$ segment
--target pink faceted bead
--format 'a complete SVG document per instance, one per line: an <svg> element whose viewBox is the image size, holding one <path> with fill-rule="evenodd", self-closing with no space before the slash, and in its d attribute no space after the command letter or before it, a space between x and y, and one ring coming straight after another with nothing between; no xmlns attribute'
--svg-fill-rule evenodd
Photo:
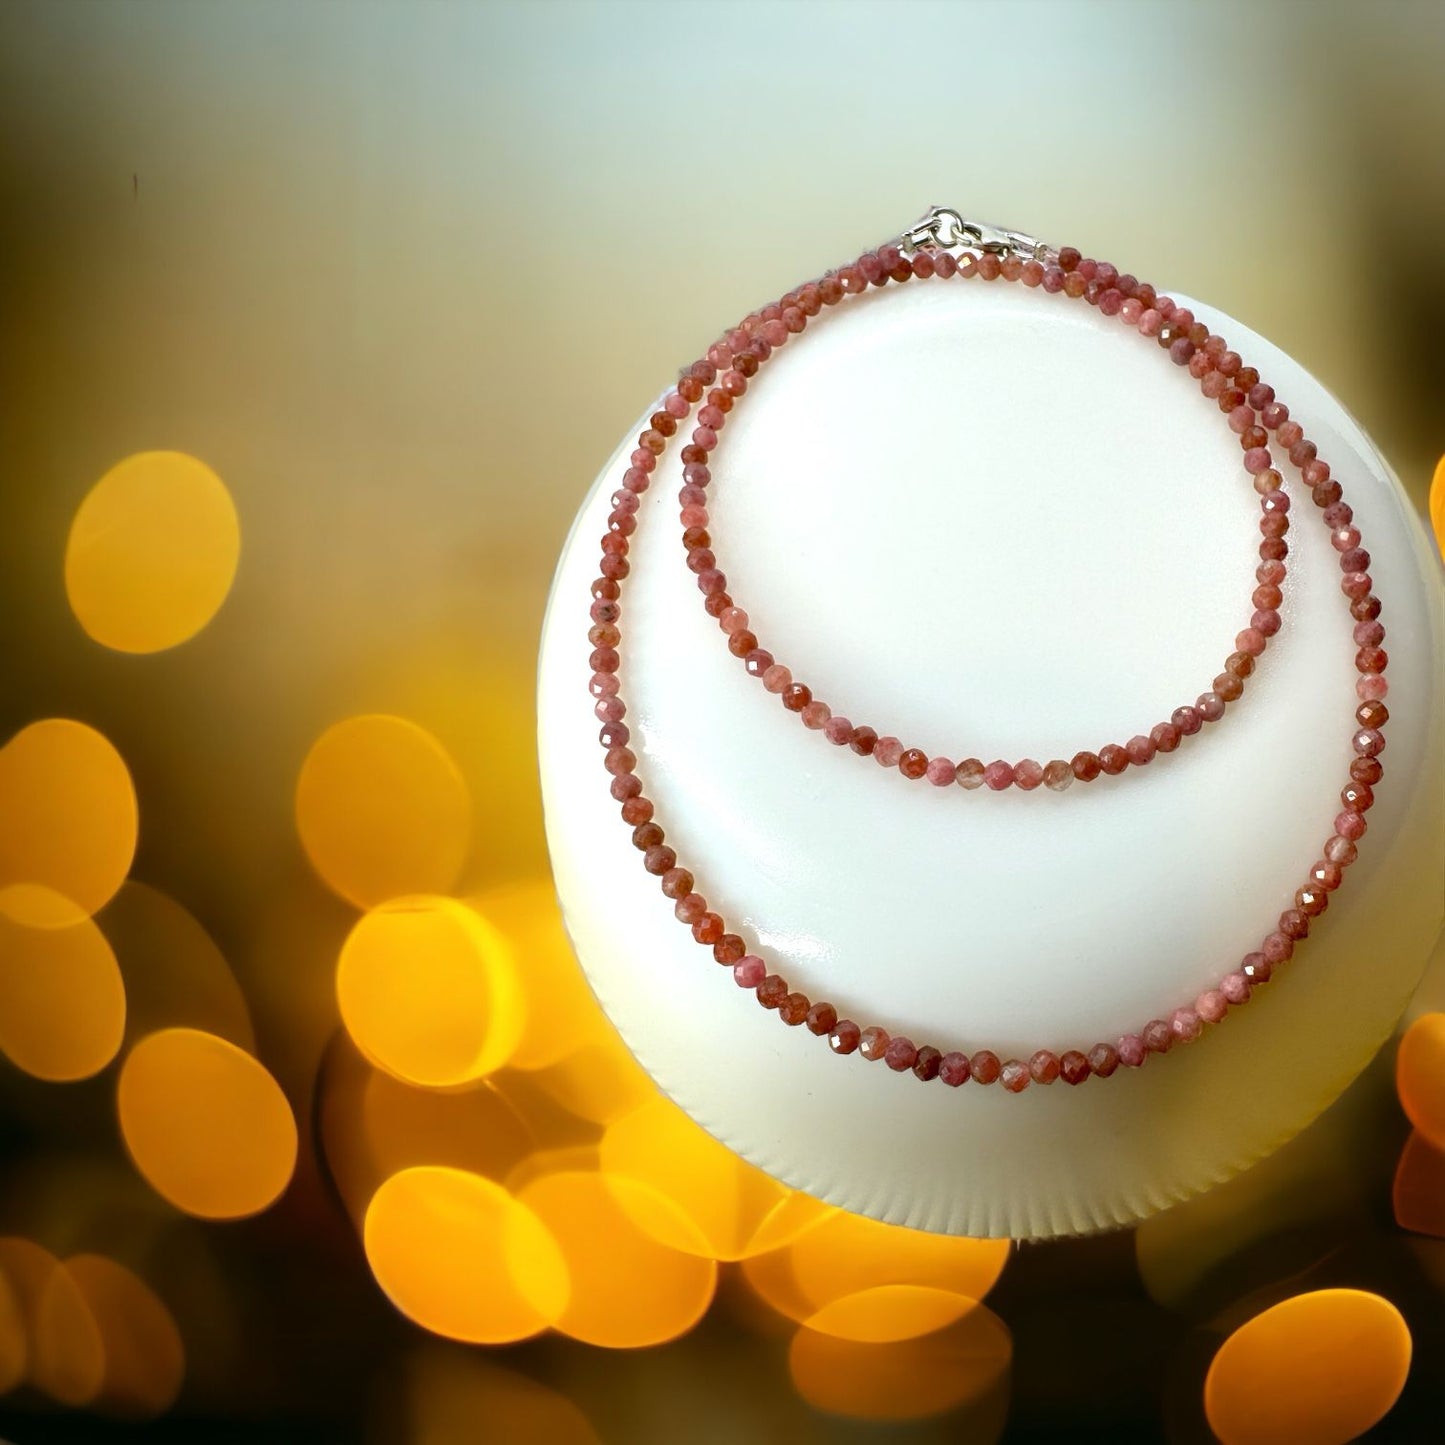
<svg viewBox="0 0 1445 1445"><path fill-rule="evenodd" d="M1357 731L1352 741L1354 752L1363 757L1376 757L1385 749L1385 736L1377 729L1364 728Z"/></svg>
<svg viewBox="0 0 1445 1445"><path fill-rule="evenodd" d="M986 771L984 764L979 759L972 758L961 761L955 770L955 781L966 790L973 790L984 784Z"/></svg>
<svg viewBox="0 0 1445 1445"><path fill-rule="evenodd" d="M1049 1050L1039 1050L1032 1055L1028 1063L1029 1072L1034 1082L1042 1084L1050 1084L1058 1078L1061 1070L1061 1062L1059 1057Z"/></svg>
<svg viewBox="0 0 1445 1445"><path fill-rule="evenodd" d="M762 675L763 685L768 692L777 694L783 692L792 682L791 670L785 665L774 663L766 669Z"/></svg>
<svg viewBox="0 0 1445 1445"><path fill-rule="evenodd" d="M1176 709L1171 715L1171 723L1178 728L1182 735L1190 736L1200 731L1203 721L1202 715L1196 707L1187 706Z"/></svg>
<svg viewBox="0 0 1445 1445"><path fill-rule="evenodd" d="M1021 790L1030 791L1037 788L1043 781L1044 771L1042 766L1034 759L1024 759L1014 766L1014 782Z"/></svg>
<svg viewBox="0 0 1445 1445"><path fill-rule="evenodd" d="M1362 813L1352 810L1346 810L1339 813L1334 821L1335 833L1353 842L1364 836L1368 826L1367 821Z"/></svg>
<svg viewBox="0 0 1445 1445"><path fill-rule="evenodd" d="M1228 1000L1221 988L1202 992L1195 1001L1194 1009L1205 1022L1216 1023L1223 1019L1228 1010Z"/></svg>
<svg viewBox="0 0 1445 1445"><path fill-rule="evenodd" d="M1235 641L1236 650L1245 653L1250 656L1260 656L1265 649L1267 641L1265 634L1253 627L1249 627L1237 634Z"/></svg>
<svg viewBox="0 0 1445 1445"><path fill-rule="evenodd" d="M814 698L803 707L800 713L800 717L804 725L811 730L822 730L831 717L831 710L828 704Z"/></svg>
<svg viewBox="0 0 1445 1445"><path fill-rule="evenodd" d="M873 750L873 757L878 764L886 768L896 767L904 751L901 741L895 736L878 737Z"/></svg>
<svg viewBox="0 0 1445 1445"><path fill-rule="evenodd" d="M1169 1029L1174 1042L1188 1043L1197 1039L1202 1031L1202 1022L1199 1014L1194 1008L1182 1007L1173 1011L1169 1021Z"/></svg>
<svg viewBox="0 0 1445 1445"><path fill-rule="evenodd" d="M851 740L853 729L851 721L845 717L834 715L828 718L823 728L824 735L832 743L839 746L847 745Z"/></svg>
<svg viewBox="0 0 1445 1445"><path fill-rule="evenodd" d="M946 787L952 785L956 780L956 768L951 759L940 756L932 759L928 764L925 775L930 783L939 787Z"/></svg>
<svg viewBox="0 0 1445 1445"><path fill-rule="evenodd" d="M1261 951L1268 962L1274 965L1287 961L1293 955L1294 941L1279 930L1267 935L1263 941Z"/></svg>
<svg viewBox="0 0 1445 1445"><path fill-rule="evenodd" d="M1012 765L1002 760L997 760L987 765L984 771L984 781L988 788L995 791L1001 791L1012 785L1015 779L1015 771Z"/></svg>
<svg viewBox="0 0 1445 1445"><path fill-rule="evenodd" d="M763 959L754 955L746 955L733 965L733 976L739 987L746 989L756 989L762 982L767 973L767 968Z"/></svg>
<svg viewBox="0 0 1445 1445"><path fill-rule="evenodd" d="M971 1075L971 1066L968 1054L957 1051L952 1051L943 1055L939 1065L938 1077L948 1087L958 1087L967 1082Z"/></svg>
<svg viewBox="0 0 1445 1445"><path fill-rule="evenodd" d="M1219 991L1228 1004L1239 1006L1248 1001L1251 990L1251 983L1242 972L1237 971L1228 975L1221 981Z"/></svg>
<svg viewBox="0 0 1445 1445"><path fill-rule="evenodd" d="M1351 840L1335 834L1326 843L1323 851L1327 861L1338 865L1343 868L1353 863L1357 857L1357 847Z"/></svg>
<svg viewBox="0 0 1445 1445"><path fill-rule="evenodd" d="M860 1038L859 1051L866 1060L876 1061L884 1057L890 1040L887 1031L876 1025L863 1030Z"/></svg>
<svg viewBox="0 0 1445 1445"><path fill-rule="evenodd" d="M1132 764L1142 766L1150 762L1156 753L1156 746L1151 737L1136 735L1125 744L1125 749Z"/></svg>
<svg viewBox="0 0 1445 1445"><path fill-rule="evenodd" d="M1148 1051L1142 1038L1136 1034L1127 1034L1119 1039L1116 1048L1119 1063L1132 1068L1140 1067L1147 1056Z"/></svg>
<svg viewBox="0 0 1445 1445"><path fill-rule="evenodd" d="M1012 1093L1022 1092L1031 1082L1029 1065L1017 1059L1011 1059L1001 1065L998 1081L1004 1089Z"/></svg>
<svg viewBox="0 0 1445 1445"><path fill-rule="evenodd" d="M1357 697L1364 701L1374 701L1381 700L1387 695L1389 684L1384 674L1367 674L1359 677L1356 682L1356 689Z"/></svg>
<svg viewBox="0 0 1445 1445"><path fill-rule="evenodd" d="M890 1069L902 1073L912 1068L918 1057L918 1051L912 1041L903 1036L894 1036L888 1040L884 1053L884 1060Z"/></svg>
<svg viewBox="0 0 1445 1445"><path fill-rule="evenodd" d="M859 1048L861 1037L859 1026L850 1019L838 1020L829 1036L829 1045L833 1052L846 1055Z"/></svg>

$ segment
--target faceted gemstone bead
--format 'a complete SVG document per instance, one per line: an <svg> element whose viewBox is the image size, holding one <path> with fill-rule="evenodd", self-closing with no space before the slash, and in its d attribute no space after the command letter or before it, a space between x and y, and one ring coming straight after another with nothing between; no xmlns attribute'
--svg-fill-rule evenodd
<svg viewBox="0 0 1445 1445"><path fill-rule="evenodd" d="M778 1008L779 1017L789 1026L796 1026L804 1022L810 1007L810 1001L803 993L789 992Z"/></svg>
<svg viewBox="0 0 1445 1445"><path fill-rule="evenodd" d="M1289 939L1297 941L1307 937L1310 929L1309 917L1299 908L1291 908L1281 913L1278 923L1278 931Z"/></svg>
<svg viewBox="0 0 1445 1445"><path fill-rule="evenodd" d="M754 955L746 955L733 965L733 975L738 986L747 989L757 989L766 976L766 964L762 958Z"/></svg>
<svg viewBox="0 0 1445 1445"><path fill-rule="evenodd" d="M1125 748L1116 744L1107 744L1099 750L1098 759L1102 771L1109 775L1117 775L1123 772L1129 763L1129 756Z"/></svg>
<svg viewBox="0 0 1445 1445"><path fill-rule="evenodd" d="M1261 946L1261 951L1266 959L1274 966L1286 961L1293 955L1294 940L1282 931L1276 930L1265 937Z"/></svg>
<svg viewBox="0 0 1445 1445"><path fill-rule="evenodd" d="M968 1055L959 1051L951 1051L943 1055L939 1063L938 1076L943 1083L951 1087L957 1087L967 1082L971 1075L971 1063Z"/></svg>
<svg viewBox="0 0 1445 1445"><path fill-rule="evenodd" d="M1029 1065L1017 1059L1012 1059L1002 1064L999 1075L999 1081L1003 1088L1012 1093L1022 1092L1031 1083L1031 1078Z"/></svg>
<svg viewBox="0 0 1445 1445"><path fill-rule="evenodd" d="M871 756L874 752L879 736L873 728L866 726L855 727L849 743L852 750L861 756Z"/></svg>
<svg viewBox="0 0 1445 1445"><path fill-rule="evenodd" d="M1187 1043L1197 1039L1202 1031L1202 1022L1197 1010L1187 1007L1182 1007L1173 1011L1168 1022L1173 1042Z"/></svg>
<svg viewBox="0 0 1445 1445"><path fill-rule="evenodd" d="M1081 751L1075 754L1071 762L1071 769L1076 779L1085 782L1091 781L1099 776L1102 769L1100 759L1095 753L1088 751Z"/></svg>
<svg viewBox="0 0 1445 1445"><path fill-rule="evenodd" d="M709 946L718 942L725 930L725 925L720 916L712 912L706 912L693 925L693 936L698 943Z"/></svg>
<svg viewBox="0 0 1445 1445"><path fill-rule="evenodd" d="M706 900L701 894L692 893L679 900L674 910L674 914L678 921L691 925L697 923L707 912Z"/></svg>
<svg viewBox="0 0 1445 1445"><path fill-rule="evenodd" d="M1091 1073L1091 1067L1086 1054L1076 1050L1069 1050L1059 1057L1059 1073L1065 1082L1075 1086L1085 1081Z"/></svg>
<svg viewBox="0 0 1445 1445"><path fill-rule="evenodd" d="M955 769L955 777L957 784L967 790L974 790L984 784L986 769L982 761L976 758L969 758L960 762Z"/></svg>
<svg viewBox="0 0 1445 1445"><path fill-rule="evenodd" d="M767 1009L778 1009L787 997L789 992L786 982L779 975L767 975L757 989L757 1000Z"/></svg>
<svg viewBox="0 0 1445 1445"><path fill-rule="evenodd" d="M1089 1051L1087 1059L1091 1072L1103 1078L1109 1077L1117 1068L1121 1060L1118 1050L1112 1045L1105 1043L1098 1043Z"/></svg>
<svg viewBox="0 0 1445 1445"><path fill-rule="evenodd" d="M890 1042L888 1033L880 1027L872 1026L863 1030L860 1038L859 1051L866 1060L875 1061L883 1058Z"/></svg>
<svg viewBox="0 0 1445 1445"><path fill-rule="evenodd" d="M1003 760L997 760L987 765L984 771L984 781L988 788L995 791L1001 791L1012 785L1015 780L1014 766Z"/></svg>
<svg viewBox="0 0 1445 1445"><path fill-rule="evenodd" d="M1250 982L1240 970L1225 976L1221 981L1219 991L1228 1004L1238 1006L1248 1001L1251 990Z"/></svg>
<svg viewBox="0 0 1445 1445"><path fill-rule="evenodd" d="M1150 734L1150 740L1157 753L1169 753L1177 749L1182 738L1181 728L1171 722L1162 722L1155 725Z"/></svg>
<svg viewBox="0 0 1445 1445"><path fill-rule="evenodd" d="M1221 989L1203 991L1195 1001L1194 1010L1205 1023L1218 1023L1226 1016L1229 1000Z"/></svg>
<svg viewBox="0 0 1445 1445"><path fill-rule="evenodd" d="M892 735L876 739L872 755L879 765L886 768L897 767L905 749L900 740Z"/></svg>
<svg viewBox="0 0 1445 1445"><path fill-rule="evenodd" d="M839 1054L849 1054L858 1049L861 1036L859 1026L850 1019L838 1020L829 1036L829 1045L832 1051Z"/></svg>
<svg viewBox="0 0 1445 1445"><path fill-rule="evenodd" d="M940 756L929 761L926 771L926 776L929 782L938 787L948 786L957 780L956 768L951 759Z"/></svg>
<svg viewBox="0 0 1445 1445"><path fill-rule="evenodd" d="M1043 779L1045 786L1054 791L1063 791L1072 785L1074 775L1071 765L1066 761L1055 759L1044 766Z"/></svg>
<svg viewBox="0 0 1445 1445"><path fill-rule="evenodd" d="M837 1012L832 1004L821 1001L811 1005L805 1020L806 1025L813 1034L820 1036L830 1034L837 1024Z"/></svg>
<svg viewBox="0 0 1445 1445"><path fill-rule="evenodd" d="M1136 1034L1127 1034L1120 1038L1117 1047L1117 1061L1127 1067L1136 1068L1142 1066L1149 1052L1142 1038Z"/></svg>
<svg viewBox="0 0 1445 1445"><path fill-rule="evenodd" d="M979 1050L971 1057L970 1064L972 1077L981 1084L991 1084L999 1078L1001 1065L997 1055L989 1050Z"/></svg>
<svg viewBox="0 0 1445 1445"><path fill-rule="evenodd" d="M1151 738L1141 735L1136 735L1129 740L1125 747L1130 762L1138 766L1143 766L1151 761L1156 751L1155 746Z"/></svg>
<svg viewBox="0 0 1445 1445"><path fill-rule="evenodd" d="M928 767L928 760L924 751L914 748L904 749L898 760L898 767L903 776L911 780L916 780L923 777Z"/></svg>
<svg viewBox="0 0 1445 1445"><path fill-rule="evenodd" d="M1202 726L1203 719L1198 709L1192 706L1185 706L1177 709L1172 713L1170 721L1179 730L1182 735L1189 736L1199 732Z"/></svg>
<svg viewBox="0 0 1445 1445"><path fill-rule="evenodd" d="M733 964L745 956L747 950L743 939L736 934L726 933L713 946L714 959L721 964Z"/></svg>
<svg viewBox="0 0 1445 1445"><path fill-rule="evenodd" d="M1269 981L1273 971L1273 965L1263 952L1253 952L1244 958L1239 971L1252 987Z"/></svg>
<svg viewBox="0 0 1445 1445"><path fill-rule="evenodd" d="M1033 1081L1040 1084L1052 1084L1059 1076L1061 1067L1060 1058L1050 1051L1041 1049L1033 1054L1028 1063L1028 1068Z"/></svg>
<svg viewBox="0 0 1445 1445"><path fill-rule="evenodd" d="M918 1048L915 1060L912 1067L914 1073L920 1080L929 1081L938 1076L943 1055L936 1047L925 1045Z"/></svg>
<svg viewBox="0 0 1445 1445"><path fill-rule="evenodd" d="M1162 1054L1168 1052L1174 1040L1173 1032L1168 1021L1156 1019L1146 1025L1141 1034L1144 1044L1149 1051Z"/></svg>
<svg viewBox="0 0 1445 1445"><path fill-rule="evenodd" d="M1014 782L1022 791L1030 791L1038 787L1043 781L1044 769L1038 762L1030 758L1025 758L1014 766Z"/></svg>
<svg viewBox="0 0 1445 1445"><path fill-rule="evenodd" d="M889 1040L884 1051L884 1060L890 1069L899 1072L911 1070L917 1061L918 1051L911 1040L903 1036L893 1036Z"/></svg>

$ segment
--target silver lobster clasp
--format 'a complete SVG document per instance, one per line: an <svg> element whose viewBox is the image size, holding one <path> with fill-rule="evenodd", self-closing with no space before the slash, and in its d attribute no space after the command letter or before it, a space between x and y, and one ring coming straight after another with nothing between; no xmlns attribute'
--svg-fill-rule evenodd
<svg viewBox="0 0 1445 1445"><path fill-rule="evenodd" d="M909 254L925 249L940 249L977 255L991 254L1002 258L1016 256L1026 259L1044 259L1049 248L1035 238L1019 231L964 219L958 211L947 207L933 206L898 238L900 249Z"/></svg>

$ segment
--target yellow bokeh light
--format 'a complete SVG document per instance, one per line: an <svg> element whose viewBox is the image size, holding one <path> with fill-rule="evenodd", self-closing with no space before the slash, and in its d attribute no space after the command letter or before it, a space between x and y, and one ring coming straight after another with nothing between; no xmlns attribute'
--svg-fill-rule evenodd
<svg viewBox="0 0 1445 1445"><path fill-rule="evenodd" d="M1429 515L1437 546L1443 556L1445 553L1445 457L1442 457L1436 467L1429 494Z"/></svg>
<svg viewBox="0 0 1445 1445"><path fill-rule="evenodd" d="M658 1097L657 1087L623 1045L619 1037L614 1034L598 1042L587 1045L558 1063L531 1072L525 1076L556 1104L578 1118L595 1124L608 1125Z"/></svg>
<svg viewBox="0 0 1445 1445"><path fill-rule="evenodd" d="M143 883L129 879L96 919L114 951L124 980L126 997L126 1036L129 1043L165 1027L186 1026L215 1034L250 1052L254 1049L254 1035L247 1001L223 954L198 920L173 898Z"/></svg>
<svg viewBox="0 0 1445 1445"><path fill-rule="evenodd" d="M975 1300L951 1291L913 1285L885 1285L852 1293L831 1301L804 1323L811 1331L861 1343L886 1344L930 1334L959 1320L978 1304Z"/></svg>
<svg viewBox="0 0 1445 1445"><path fill-rule="evenodd" d="M1396 1081L1401 1104L1410 1122L1438 1148L1445 1149L1445 1013L1436 1012L1423 1015L1412 1023L1401 1040L1396 1059Z"/></svg>
<svg viewBox="0 0 1445 1445"><path fill-rule="evenodd" d="M445 894L455 885L468 851L471 831L471 801L465 781L448 753L428 732L410 721L390 715L361 715L334 724L315 742L302 765L296 791L296 821L304 849L322 879L343 898L365 909L407 894Z"/></svg>
<svg viewBox="0 0 1445 1445"><path fill-rule="evenodd" d="M1445 1152L1436 1148L1420 1133L1413 1131L1401 1152L1393 1182L1392 1199L1395 1218L1400 1227L1416 1233L1445 1238Z"/></svg>
<svg viewBox="0 0 1445 1445"><path fill-rule="evenodd" d="M82 723L66 719L46 719L23 728L0 751L0 910L15 921L39 927L63 926L71 921L69 912L55 904L55 893L88 915L95 913L118 890L131 865L137 841L138 813L135 791L125 762L105 737Z"/></svg>
<svg viewBox="0 0 1445 1445"><path fill-rule="evenodd" d="M599 1174L566 1170L535 1177L520 1188L517 1197L531 1208L552 1233L566 1261L572 1284L570 1299L556 1324L561 1331L587 1343L616 1348L655 1346L687 1333L705 1313L716 1289L717 1265L705 1255L706 1243L676 1206L646 1185L621 1177L604 1179ZM651 1210L673 1215L668 1232L693 1229L696 1236L689 1251L678 1251L658 1242L656 1230L642 1230L633 1220Z"/></svg>
<svg viewBox="0 0 1445 1445"><path fill-rule="evenodd" d="M184 1375L185 1355L180 1333L168 1309L146 1283L124 1265L101 1255L85 1254L67 1257L63 1267L80 1292L102 1347L103 1370L90 1399L95 1406L111 1414L136 1419L148 1419L162 1414L177 1399Z"/></svg>
<svg viewBox="0 0 1445 1445"><path fill-rule="evenodd" d="M29 1350L29 1329L22 1300L18 1291L0 1264L0 1395L4 1395L21 1384L27 1373Z"/></svg>
<svg viewBox="0 0 1445 1445"><path fill-rule="evenodd" d="M1341 1445L1364 1433L1389 1411L1404 1386L1412 1352L1410 1332L1398 1309L1377 1294L1351 1289L1327 1289L1297 1296L1264 1311L1234 1331L1215 1354L1204 1383L1204 1403L1209 1424L1224 1445Z"/></svg>
<svg viewBox="0 0 1445 1445"><path fill-rule="evenodd" d="M997 1280L1009 1256L1011 1242L1004 1239L974 1239L933 1234L877 1222L855 1214L833 1209L784 1248L747 1258L742 1265L745 1278L758 1295L777 1312L802 1325L829 1304L847 1295L880 1287L907 1285L944 1291L981 1301Z"/></svg>
<svg viewBox="0 0 1445 1445"><path fill-rule="evenodd" d="M239 520L228 490L217 475L195 457L173 451L153 451L130 455L108 471L85 497L72 523L65 556L65 583L70 605L82 627L94 640L117 651L139 654L161 651L190 639L210 621L226 598L237 570L240 546Z"/></svg>
<svg viewBox="0 0 1445 1445"><path fill-rule="evenodd" d="M820 1218L826 1207L786 1188L726 1148L668 1100L659 1096L620 1118L608 1128L601 1145L601 1165L608 1175L622 1175L644 1182L671 1200L696 1228L662 1236L662 1242L685 1250L700 1232L710 1257L731 1261L782 1246ZM665 1229L667 1217L651 1210L636 1222L647 1228L659 1223Z"/></svg>
<svg viewBox="0 0 1445 1445"><path fill-rule="evenodd" d="M552 1325L565 1311L569 1293L569 1269L547 1228L528 1207L491 1180L451 1167L422 1166L401 1170L379 1186L366 1212L363 1235L367 1260L380 1287L403 1314L434 1333L471 1343L500 1344L527 1338Z"/></svg>
<svg viewBox="0 0 1445 1445"><path fill-rule="evenodd" d="M599 1434L574 1402L528 1376L470 1352L462 1354L453 1347L430 1346L406 1362L401 1408L396 1412L405 1422L399 1434L390 1420L377 1423L376 1445L477 1445L481 1441L538 1442L547 1445L602 1445Z"/></svg>
<svg viewBox="0 0 1445 1445"><path fill-rule="evenodd" d="M501 1182L536 1146L536 1138L512 1105L487 1083L468 1090L441 1092L413 1088L368 1065L342 1033L329 1048L319 1087L321 1139L330 1176L353 1218L359 1223L372 1196L383 1180L409 1166L448 1165Z"/></svg>
<svg viewBox="0 0 1445 1445"><path fill-rule="evenodd" d="M950 1439L991 1442L1001 1435L1007 1415L1012 1341L1006 1326L988 1308L975 1304L961 1318L927 1335L885 1343L862 1342L804 1327L795 1332L789 1351L789 1368L795 1388L810 1405L836 1415L875 1421L899 1421L923 1419L968 1407L966 1417L950 1423Z"/></svg>
<svg viewBox="0 0 1445 1445"><path fill-rule="evenodd" d="M509 940L529 1007L522 1036L510 1062L515 1069L536 1070L556 1065L586 1045L615 1037L581 970L564 929L559 904L550 877L498 887L467 900Z"/></svg>
<svg viewBox="0 0 1445 1445"><path fill-rule="evenodd" d="M521 1035L526 1011L509 945L501 934L465 904L445 897L414 896L391 901L363 915L346 939L337 972L337 993L343 1022L358 1048L378 1066L402 1080L431 1087L450 1087L471 1082L507 1063Z"/></svg>
<svg viewBox="0 0 1445 1445"><path fill-rule="evenodd" d="M57 915L69 908L68 926L28 927L0 912L0 1048L20 1068L38 1078L56 1082L84 1079L100 1071L115 1057L124 1036L126 999L120 970L110 946L95 922L55 893L46 906Z"/></svg>
<svg viewBox="0 0 1445 1445"><path fill-rule="evenodd" d="M180 1210L205 1218L224 1219L248 1216L268 1207L286 1188L295 1167L298 1143L296 1125L288 1102L273 1078L257 1060L225 1040L197 1030L173 1027L146 1037L130 1051L120 1073L117 1105L123 1137L136 1167L154 1189Z"/></svg>
<svg viewBox="0 0 1445 1445"><path fill-rule="evenodd" d="M105 1344L101 1331L78 1280L63 1261L50 1272L37 1302L32 1332L32 1379L36 1386L60 1403L75 1408L92 1404L100 1393L106 1372Z"/></svg>

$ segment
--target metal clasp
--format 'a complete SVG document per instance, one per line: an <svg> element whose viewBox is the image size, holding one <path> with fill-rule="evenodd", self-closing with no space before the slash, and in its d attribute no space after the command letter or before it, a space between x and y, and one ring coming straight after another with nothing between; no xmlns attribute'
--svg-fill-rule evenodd
<svg viewBox="0 0 1445 1445"><path fill-rule="evenodd" d="M903 252L911 254L923 249L941 249L978 255L991 254L1002 258L1016 256L1026 259L1043 259L1050 249L1035 238L1019 231L965 219L953 208L933 206L898 238L898 243Z"/></svg>

